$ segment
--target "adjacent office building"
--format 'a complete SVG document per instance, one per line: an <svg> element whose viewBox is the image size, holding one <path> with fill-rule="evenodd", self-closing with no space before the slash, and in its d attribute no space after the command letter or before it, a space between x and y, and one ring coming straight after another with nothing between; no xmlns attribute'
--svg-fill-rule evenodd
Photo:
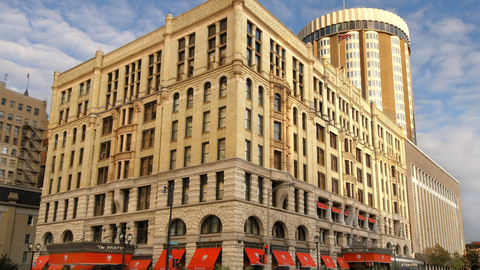
<svg viewBox="0 0 480 270"><path fill-rule="evenodd" d="M370 102L375 101L378 108L384 112L393 122L404 128L405 136L416 144L410 57L410 37L408 27L403 19L391 12L378 9L366 8L356 8L352 9L341 10L319 17L308 24L298 33L298 37L306 43L311 41L314 45L315 56L323 59L342 69L356 87L361 89L362 97Z"/></svg>

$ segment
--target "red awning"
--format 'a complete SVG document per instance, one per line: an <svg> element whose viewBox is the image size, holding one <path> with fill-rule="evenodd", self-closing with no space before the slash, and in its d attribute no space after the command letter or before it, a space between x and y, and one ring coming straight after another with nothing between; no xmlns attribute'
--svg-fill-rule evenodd
<svg viewBox="0 0 480 270"><path fill-rule="evenodd" d="M331 206L332 211L336 213L340 214L343 212L341 211L340 210L340 209L334 206Z"/></svg>
<svg viewBox="0 0 480 270"><path fill-rule="evenodd" d="M370 262L391 263L391 256L389 255L374 253L367 253L366 256L366 262ZM344 254L344 257L347 262L365 262L365 260L364 253L346 253L348 254Z"/></svg>
<svg viewBox="0 0 480 270"><path fill-rule="evenodd" d="M77 265L75 266L74 266L72 270L93 270L91 269L95 266L93 265Z"/></svg>
<svg viewBox="0 0 480 270"><path fill-rule="evenodd" d="M366 220L366 219L363 215L359 214L358 213L358 218L362 220Z"/></svg>
<svg viewBox="0 0 480 270"><path fill-rule="evenodd" d="M50 265L48 268L48 270L60 270L62 269L64 265Z"/></svg>
<svg viewBox="0 0 480 270"><path fill-rule="evenodd" d="M369 217L368 220L370 223L375 223L375 220L374 219Z"/></svg>
<svg viewBox="0 0 480 270"><path fill-rule="evenodd" d="M154 268L154 270L164 270L166 265L166 250L163 250L160 257L156 264ZM179 261L181 260L185 252L185 249L173 249L172 252L172 256L173 258L178 260ZM171 266L172 267L173 267L173 263L171 260L169 264L169 270Z"/></svg>
<svg viewBox="0 0 480 270"><path fill-rule="evenodd" d="M266 265L266 263L261 263L260 260L260 256L265 255L264 249L256 249L248 248L244 248L245 251L250 261L250 265ZM265 256L265 262L267 261Z"/></svg>
<svg viewBox="0 0 480 270"><path fill-rule="evenodd" d="M39 256L35 262L33 264L32 269L35 270L41 270L49 260L49 256L47 255L42 255L44 256Z"/></svg>
<svg viewBox="0 0 480 270"><path fill-rule="evenodd" d="M295 266L295 264L289 253L287 251L283 251L273 250L272 252L277 261L279 267L280 266Z"/></svg>
<svg viewBox="0 0 480 270"><path fill-rule="evenodd" d="M341 269L350 269L349 265L345 260L343 257L337 257L337 261L340 266Z"/></svg>
<svg viewBox="0 0 480 270"><path fill-rule="evenodd" d="M218 247L219 248L197 248L189 264L187 269L200 270L207 270L214 269L215 266L214 266L218 256L222 248Z"/></svg>
<svg viewBox="0 0 480 270"><path fill-rule="evenodd" d="M345 211L344 210L344 215L347 216L349 216L349 213Z"/></svg>
<svg viewBox="0 0 480 270"><path fill-rule="evenodd" d="M317 201L317 207L323 209L327 210L328 208L324 203L320 202Z"/></svg>
<svg viewBox="0 0 480 270"><path fill-rule="evenodd" d="M296 255L300 262L302 267L316 267L316 265L310 254L306 253L296 253Z"/></svg>
<svg viewBox="0 0 480 270"><path fill-rule="evenodd" d="M131 260L127 268L127 270L147 270L147 269L150 264L152 260Z"/></svg>
<svg viewBox="0 0 480 270"><path fill-rule="evenodd" d="M49 257L50 264L65 264L74 265L78 264L87 265L117 265L122 263L122 254L112 253L107 253L85 252L81 252L77 253L68 253L50 254L50 259ZM125 259L124 261L126 265L130 262L132 255L130 254L125 254Z"/></svg>
<svg viewBox="0 0 480 270"><path fill-rule="evenodd" d="M336 266L334 262L331 258L330 256L322 255L321 256L321 257L324 262L326 266L326 268L334 268L335 270Z"/></svg>

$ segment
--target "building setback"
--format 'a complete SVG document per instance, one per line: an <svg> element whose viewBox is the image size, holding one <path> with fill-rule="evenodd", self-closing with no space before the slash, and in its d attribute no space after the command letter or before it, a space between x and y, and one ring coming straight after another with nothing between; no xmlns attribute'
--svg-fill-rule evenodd
<svg viewBox="0 0 480 270"><path fill-rule="evenodd" d="M413 101L410 56L410 39L409 30L404 20L395 14L384 10L369 8L355 8L353 9L341 10L319 17L308 24L299 32L298 37L306 43L310 42L314 43L314 53L316 57L322 58L343 70L356 87L361 89L363 98L370 102L375 101L378 108L384 112L393 122L404 128L405 136L416 144L416 136Z"/></svg>
<svg viewBox="0 0 480 270"><path fill-rule="evenodd" d="M195 256L204 248L215 248L216 262L236 270L252 263L243 248L262 249L269 232L272 236L272 249L292 259L299 265L298 252L316 257L314 237L318 235L321 255L336 257L345 252L342 248L354 247L363 242L367 243L371 253L379 251L388 263L390 250L394 247L397 257L412 257L410 224L408 207L404 137L403 130L390 120L373 102L369 104L344 74L326 61L315 58L311 44L305 44L255 0L210 0L179 16L167 15L164 26L108 54L98 51L94 58L62 73L55 71L53 88L46 171L37 234L44 253L62 252L58 245L79 242L119 243L119 233L131 233L136 248L132 258L150 258L154 267L167 243L169 205L173 203L171 240L179 243L173 247L184 251L180 263L186 266L196 262ZM172 202L162 193L165 186L174 190ZM267 202L270 193L272 197L269 225L267 223ZM277 257L268 256L274 267L280 264ZM276 187L289 182L296 183L293 187Z"/></svg>

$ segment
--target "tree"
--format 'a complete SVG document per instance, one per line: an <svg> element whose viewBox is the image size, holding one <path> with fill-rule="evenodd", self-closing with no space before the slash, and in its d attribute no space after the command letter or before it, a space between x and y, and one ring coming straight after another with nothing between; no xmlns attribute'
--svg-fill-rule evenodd
<svg viewBox="0 0 480 270"><path fill-rule="evenodd" d="M457 270L463 268L465 265L466 267L466 259L461 255L456 252L452 254L452 258L450 263L449 265L452 270Z"/></svg>
<svg viewBox="0 0 480 270"><path fill-rule="evenodd" d="M469 246L467 244L466 257L465 255L468 266L471 266L471 269L474 270L478 269L480 264L479 260L480 256L480 248L467 247Z"/></svg>
<svg viewBox="0 0 480 270"><path fill-rule="evenodd" d="M433 248L426 248L425 250L425 254L427 257L430 264L438 266L447 266L451 264L452 259L449 252L447 251L437 243Z"/></svg>
<svg viewBox="0 0 480 270"><path fill-rule="evenodd" d="M2 254L0 258L0 269L5 270L18 270L18 268L16 264L9 258L7 254Z"/></svg>

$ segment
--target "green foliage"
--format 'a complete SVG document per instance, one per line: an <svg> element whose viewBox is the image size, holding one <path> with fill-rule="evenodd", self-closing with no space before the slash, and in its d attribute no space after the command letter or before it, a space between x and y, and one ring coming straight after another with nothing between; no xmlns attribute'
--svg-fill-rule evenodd
<svg viewBox="0 0 480 270"><path fill-rule="evenodd" d="M475 248L467 247L466 253L465 256L466 266L473 269L477 269L480 264L480 248Z"/></svg>
<svg viewBox="0 0 480 270"><path fill-rule="evenodd" d="M215 266L215 270L230 270L230 268L225 266L226 267L219 265L221 264L216 264Z"/></svg>
<svg viewBox="0 0 480 270"><path fill-rule="evenodd" d="M447 251L437 243L433 248L427 248L425 249L425 253L428 259L430 264L438 266L449 266L452 259L449 252Z"/></svg>
<svg viewBox="0 0 480 270"><path fill-rule="evenodd" d="M251 266L246 266L244 270L253 270L255 269Z"/></svg>
<svg viewBox="0 0 480 270"><path fill-rule="evenodd" d="M5 270L18 270L18 268L16 264L9 258L7 254L2 254L0 258L0 269Z"/></svg>
<svg viewBox="0 0 480 270"><path fill-rule="evenodd" d="M452 255L451 260L449 266L450 266L452 270L457 270L462 268L466 265L466 261L465 258L456 252L453 254Z"/></svg>

